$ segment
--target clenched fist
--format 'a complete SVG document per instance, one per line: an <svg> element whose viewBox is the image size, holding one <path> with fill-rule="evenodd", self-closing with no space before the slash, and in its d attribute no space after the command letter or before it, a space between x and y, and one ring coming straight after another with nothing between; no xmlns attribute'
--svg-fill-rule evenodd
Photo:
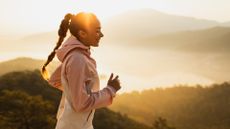
<svg viewBox="0 0 230 129"><path fill-rule="evenodd" d="M111 73L110 77L107 83L107 85L111 86L117 91L121 88L120 84L120 80L118 78L118 74L113 80L113 73Z"/></svg>

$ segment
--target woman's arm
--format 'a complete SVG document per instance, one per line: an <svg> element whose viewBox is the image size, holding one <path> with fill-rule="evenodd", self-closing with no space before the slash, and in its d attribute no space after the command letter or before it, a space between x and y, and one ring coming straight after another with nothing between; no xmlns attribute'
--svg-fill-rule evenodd
<svg viewBox="0 0 230 129"><path fill-rule="evenodd" d="M94 109L107 106L111 104L112 104L113 98L114 96L115 98L116 91L113 87L109 86L108 86L97 92L93 92L91 95L87 94L86 88L85 87L86 85L85 84L86 80L90 73L87 67L88 67L87 63L83 56L80 53L78 54L69 55L71 56L68 60L66 64L66 75L68 83L68 92L70 97L69 98L72 103L73 108L78 112L89 111L93 109Z"/></svg>
<svg viewBox="0 0 230 129"><path fill-rule="evenodd" d="M59 90L63 91L63 88L61 82L61 73L62 63L61 66L60 64L52 74L49 80L48 81L49 84L55 88L59 89Z"/></svg>

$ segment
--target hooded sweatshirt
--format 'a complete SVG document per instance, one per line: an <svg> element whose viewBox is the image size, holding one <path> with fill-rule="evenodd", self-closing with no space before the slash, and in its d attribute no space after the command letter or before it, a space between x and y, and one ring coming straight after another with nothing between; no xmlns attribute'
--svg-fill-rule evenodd
<svg viewBox="0 0 230 129"><path fill-rule="evenodd" d="M63 44L61 48L56 51L56 55L58 59L59 59L61 63L53 73L48 81L50 85L62 91L62 97L60 102L58 111L57 116L57 120L56 129L93 129L92 121L94 116L95 109L107 106L111 104L116 94L116 90L111 86L108 85L100 91L100 83L98 74L96 68L96 62L90 55L90 47L86 46L79 41L73 36L70 36Z"/></svg>

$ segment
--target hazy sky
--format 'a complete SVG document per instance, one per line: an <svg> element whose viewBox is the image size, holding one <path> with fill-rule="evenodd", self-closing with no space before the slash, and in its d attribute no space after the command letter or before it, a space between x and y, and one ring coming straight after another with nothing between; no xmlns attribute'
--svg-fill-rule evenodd
<svg viewBox="0 0 230 129"><path fill-rule="evenodd" d="M213 20L217 21L222 22L230 21L230 10L229 6L230 4L230 0L0 0L0 10L1 22L0 26L1 28L0 32L0 36L16 34L32 33L37 32L56 30L57 29L62 18L67 12L76 13L80 11L90 11L96 13L100 19L105 20L109 17L114 15L128 10L144 8L150 8L167 13L188 16Z"/></svg>
<svg viewBox="0 0 230 129"><path fill-rule="evenodd" d="M35 33L51 31L57 31L60 23L66 13L77 13L81 11L87 11L94 12L102 22L115 15L130 10L148 8L175 15L189 16L197 18L213 20L220 22L230 22L230 7L229 9L230 0L112 0L51 0L0 0L0 14L1 18L0 25L0 44L5 51L1 51L1 55L0 60L14 58L19 56L42 57L42 59L47 58L47 57L55 43L52 39L53 44L50 44L45 47L36 42L31 45L27 45L17 48L18 43L17 41L14 47L14 38L22 38L17 36L33 35L31 34ZM155 86L168 86L175 83L183 83L185 82L191 84L196 83L205 84L217 81L209 78L202 74L201 75L197 73L192 69L189 56L184 55L180 53L172 54L172 53L153 51L127 49L122 47L120 48L113 47L111 52L111 46L105 47L103 44L100 49L96 48L94 52L98 65L99 73L109 76L112 71L118 73L124 86L123 91L147 88ZM166 62L171 60L178 63L173 65L168 66ZM132 62L130 57L124 58L129 52L134 57ZM137 71L136 68L143 65L145 69ZM119 59L122 55L122 60L115 61L112 59ZM149 62L149 58L154 59L151 64ZM136 62L136 57L143 60ZM121 53L119 54L113 54L114 51ZM106 52L107 56L103 56ZM129 59L129 63L125 62ZM212 66L216 66L214 62ZM130 70L126 68L130 66ZM176 69L180 67L180 70Z"/></svg>

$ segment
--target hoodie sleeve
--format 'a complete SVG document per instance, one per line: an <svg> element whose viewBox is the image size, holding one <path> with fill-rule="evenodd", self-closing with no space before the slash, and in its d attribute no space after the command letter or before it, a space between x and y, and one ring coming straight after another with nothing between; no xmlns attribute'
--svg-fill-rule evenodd
<svg viewBox="0 0 230 129"><path fill-rule="evenodd" d="M61 73L62 63L61 66L60 64L52 74L49 80L48 81L49 84L55 88L59 89L59 90L63 91L63 88L61 82Z"/></svg>
<svg viewBox="0 0 230 129"><path fill-rule="evenodd" d="M78 112L89 111L93 109L94 109L107 106L111 104L112 104L113 98L114 96L115 98L116 91L110 86L108 86L97 92L92 92L92 94L87 94L86 86L85 84L90 72L89 71L86 60L82 55L78 54L73 54L69 59L66 64L66 75L68 83L68 91L72 104L73 108Z"/></svg>

